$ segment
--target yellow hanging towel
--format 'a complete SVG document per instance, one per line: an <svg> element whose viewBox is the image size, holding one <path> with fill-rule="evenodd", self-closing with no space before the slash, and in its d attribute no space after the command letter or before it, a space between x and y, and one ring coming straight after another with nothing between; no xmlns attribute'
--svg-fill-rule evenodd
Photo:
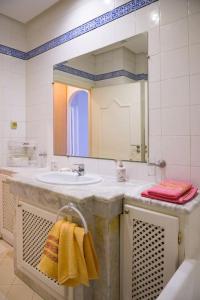
<svg viewBox="0 0 200 300"><path fill-rule="evenodd" d="M76 224L61 220L57 222L49 233L42 257L40 263L38 267L40 271L44 273L51 278L56 279L59 283L67 286L74 287L80 284L89 285L89 280L93 279L97 279L99 276L99 271L98 262L93 243L92 238L90 233L85 234L84 229L80 227ZM49 235L51 240L52 240L52 234L58 242L57 245L57 253L56 260L52 253L52 249L47 251L47 244L49 244Z"/></svg>
<svg viewBox="0 0 200 300"><path fill-rule="evenodd" d="M53 279L58 279L58 250L60 231L61 225L65 222L64 220L60 220L54 225L48 234L48 235L44 248L42 256L40 262L38 266L38 269L49 277Z"/></svg>

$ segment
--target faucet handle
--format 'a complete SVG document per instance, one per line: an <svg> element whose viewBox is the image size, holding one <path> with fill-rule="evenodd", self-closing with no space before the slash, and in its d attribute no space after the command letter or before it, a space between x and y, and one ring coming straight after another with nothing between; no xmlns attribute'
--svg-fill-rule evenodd
<svg viewBox="0 0 200 300"><path fill-rule="evenodd" d="M80 175L84 175L85 171L85 165L82 163L75 163L74 166L77 166L77 170L79 174Z"/></svg>

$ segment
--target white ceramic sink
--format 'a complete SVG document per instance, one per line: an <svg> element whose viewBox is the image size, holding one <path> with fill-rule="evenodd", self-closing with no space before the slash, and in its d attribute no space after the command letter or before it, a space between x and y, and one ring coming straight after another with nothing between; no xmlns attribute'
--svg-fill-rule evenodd
<svg viewBox="0 0 200 300"><path fill-rule="evenodd" d="M36 179L42 182L50 184L67 185L86 185L98 183L103 180L102 179L100 176L99 176L91 174L87 174L82 176L78 176L76 173L70 172L66 172L52 171L54 172L49 172L40 174L36 176Z"/></svg>

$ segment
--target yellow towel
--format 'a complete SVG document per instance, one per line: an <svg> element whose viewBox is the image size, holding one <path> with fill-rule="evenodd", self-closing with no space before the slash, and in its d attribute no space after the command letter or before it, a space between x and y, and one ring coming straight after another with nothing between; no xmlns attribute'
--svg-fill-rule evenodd
<svg viewBox="0 0 200 300"><path fill-rule="evenodd" d="M98 261L94 246L91 233L89 231L86 235L85 233L83 244L86 266L87 266L88 276L89 280L96 279L100 278L99 277L99 268Z"/></svg>
<svg viewBox="0 0 200 300"><path fill-rule="evenodd" d="M57 222L49 233L46 244L49 243L49 236L54 235L58 241L57 246L57 254L56 258L49 254L50 250L49 249L47 253L47 247L45 244L44 252L41 258L41 261L38 267L40 270L51 278L55 279L61 284L68 286L74 287L80 284L89 285L89 279L97 279L99 276L99 271L98 262L93 243L92 238L90 233L85 234L84 229L80 227L76 224L61 220Z"/></svg>
<svg viewBox="0 0 200 300"><path fill-rule="evenodd" d="M44 248L42 256L40 262L38 266L38 269L49 277L57 280L58 276L58 250L60 231L61 225L65 222L64 220L60 220L54 225L48 234L48 235Z"/></svg>
<svg viewBox="0 0 200 300"><path fill-rule="evenodd" d="M61 229L60 236L59 250L58 261L63 263L58 264L58 283L70 286L75 286L81 284L88 285L88 277L87 268L84 257L83 249L84 229L79 227L73 223L69 224L68 225L64 224ZM67 247L64 245L68 245Z"/></svg>

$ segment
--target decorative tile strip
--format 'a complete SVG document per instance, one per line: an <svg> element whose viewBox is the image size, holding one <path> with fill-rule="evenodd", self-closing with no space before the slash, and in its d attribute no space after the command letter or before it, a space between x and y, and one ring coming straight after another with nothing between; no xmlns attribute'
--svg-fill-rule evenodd
<svg viewBox="0 0 200 300"><path fill-rule="evenodd" d="M21 59L28 60L47 51L63 44L71 40L89 32L97 28L107 24L115 20L135 11L140 9L159 0L133 0L126 3L87 22L61 35L27 52L27 53L1 45L0 46L0 53L16 57Z"/></svg>
<svg viewBox="0 0 200 300"><path fill-rule="evenodd" d="M17 58L24 60L26 60L26 53L22 51L6 46L0 44L0 53L3 54Z"/></svg>
<svg viewBox="0 0 200 300"><path fill-rule="evenodd" d="M148 74L140 73L142 74L135 74L130 72L126 70L119 70L102 74L95 75L84 71L67 66L63 64L58 64L54 66L54 70L58 70L66 73L69 74L94 81L98 81L116 78L121 77L123 76L136 81L141 80L148 80Z"/></svg>
<svg viewBox="0 0 200 300"><path fill-rule="evenodd" d="M89 73L78 69L76 69L72 67L67 66L63 64L58 64L54 66L54 70L64 71L62 72L64 72L72 75L81 77L87 79L94 81L95 81L95 75Z"/></svg>
<svg viewBox="0 0 200 300"><path fill-rule="evenodd" d="M95 81L97 81L116 78L123 76L136 81L141 80L147 80L148 78L148 74L140 73L142 74L135 74L130 72L126 70L119 70L115 71L102 74L95 75Z"/></svg>

